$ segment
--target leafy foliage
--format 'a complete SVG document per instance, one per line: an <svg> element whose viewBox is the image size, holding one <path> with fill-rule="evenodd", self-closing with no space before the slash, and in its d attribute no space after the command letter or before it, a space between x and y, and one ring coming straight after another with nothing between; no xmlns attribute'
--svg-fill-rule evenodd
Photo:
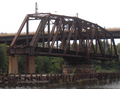
<svg viewBox="0 0 120 89"><path fill-rule="evenodd" d="M36 73L61 73L62 71L62 64L63 66L65 62L63 58L59 57L52 57L42 56L38 56L36 57L35 58L35 67ZM115 71L120 69L120 60L116 62L117 61L104 61L96 60L92 60L92 65L94 65L94 69L96 72L100 70L108 70ZM8 69L9 60L9 56L7 56L7 45L3 44L0 44L0 69L4 70L7 69ZM20 71L21 69L21 73L24 73L25 71L25 62L26 56L24 55L18 55L18 67ZM116 45L116 47L118 54L120 54L120 43ZM108 47L105 51L107 52L105 53L109 53L109 52L108 48L109 49ZM100 50L98 46L98 53L100 53ZM39 46L42 46L40 43ZM113 49L112 51L114 51Z"/></svg>
<svg viewBox="0 0 120 89"><path fill-rule="evenodd" d="M18 66L19 72L24 73L25 71L25 62L26 56L24 55L18 55Z"/></svg>
<svg viewBox="0 0 120 89"><path fill-rule="evenodd" d="M61 73L62 72L62 68L61 70L63 63L64 65L64 59L59 57L49 57L41 56L37 56L35 59L35 64L36 72L39 73Z"/></svg>
<svg viewBox="0 0 120 89"><path fill-rule="evenodd" d="M0 69L4 70L7 69L8 69L8 65L9 59L8 61L9 57L7 55L7 45L3 44L0 44Z"/></svg>

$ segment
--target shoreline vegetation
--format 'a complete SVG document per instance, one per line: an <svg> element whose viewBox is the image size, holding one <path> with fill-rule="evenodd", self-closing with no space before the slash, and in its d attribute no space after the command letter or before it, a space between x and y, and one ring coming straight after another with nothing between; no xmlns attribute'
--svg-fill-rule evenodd
<svg viewBox="0 0 120 89"><path fill-rule="evenodd" d="M60 57L52 57L42 56L38 56L36 57L35 58L35 72L38 73L46 73L50 74L55 73L62 73L62 65L66 64L65 63L64 59ZM119 57L119 61L107 61L93 60L92 59L91 64L94 65L94 72L98 73L103 72L119 72L120 68L120 59ZM9 60L9 56L7 56L7 45L3 44L0 44L0 69L2 69L2 73L5 73L6 68L8 71ZM18 55L18 68L19 72L24 73L25 71L25 55ZM119 55L120 53L120 44L119 42L116 46L117 52ZM108 49L106 49L106 52L108 52Z"/></svg>

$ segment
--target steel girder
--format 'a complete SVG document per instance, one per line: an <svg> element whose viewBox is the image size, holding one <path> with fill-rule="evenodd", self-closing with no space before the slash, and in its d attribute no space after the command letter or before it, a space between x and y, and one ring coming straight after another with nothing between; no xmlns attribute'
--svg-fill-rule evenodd
<svg viewBox="0 0 120 89"><path fill-rule="evenodd" d="M114 41L112 34L105 29L98 25L88 21L75 17L66 16L62 15L58 15L47 13L39 13L38 15L32 14L27 14L20 27L11 44L7 51L8 55L20 54L21 55L35 55L48 56L52 56L63 57L66 61L70 62L74 62L74 63L78 62L82 63L82 62L90 64L90 59L101 60L118 60L118 57ZM33 37L32 40L29 40L29 20L40 20L40 22L36 31L36 32ZM21 43L17 41L22 30L25 24L26 24L26 41ZM48 35L47 41L45 38L46 33ZM111 37L111 39L107 39L106 35ZM39 39L42 37L42 40Z"/></svg>

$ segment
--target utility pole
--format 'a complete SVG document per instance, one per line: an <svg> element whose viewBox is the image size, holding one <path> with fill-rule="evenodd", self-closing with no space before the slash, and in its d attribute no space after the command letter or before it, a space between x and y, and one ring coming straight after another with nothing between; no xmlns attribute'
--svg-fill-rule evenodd
<svg viewBox="0 0 120 89"><path fill-rule="evenodd" d="M78 13L77 12L76 17L78 17Z"/></svg>
<svg viewBox="0 0 120 89"><path fill-rule="evenodd" d="M38 15L38 11L37 2L35 4L35 14Z"/></svg>

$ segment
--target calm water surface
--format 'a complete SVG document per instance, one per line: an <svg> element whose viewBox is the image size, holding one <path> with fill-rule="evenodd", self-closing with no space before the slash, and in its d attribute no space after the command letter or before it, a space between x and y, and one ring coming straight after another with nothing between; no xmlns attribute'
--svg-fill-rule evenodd
<svg viewBox="0 0 120 89"><path fill-rule="evenodd" d="M10 87L6 86L5 88L1 88L0 86L0 89L120 89L120 80L119 82L115 82L107 84L97 85L93 85L89 86L85 85L87 86L73 85L59 86L46 86L48 85L44 86L46 85L42 86L23 86L19 87L19 86L14 87Z"/></svg>

